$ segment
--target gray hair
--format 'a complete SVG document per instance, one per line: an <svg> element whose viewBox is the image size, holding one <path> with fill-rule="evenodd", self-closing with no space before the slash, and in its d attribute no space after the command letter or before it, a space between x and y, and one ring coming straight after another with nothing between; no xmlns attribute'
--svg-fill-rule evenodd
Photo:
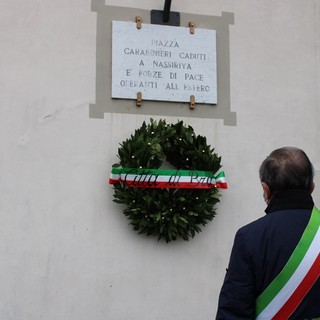
<svg viewBox="0 0 320 320"><path fill-rule="evenodd" d="M313 182L314 172L313 166L308 157L303 150L292 147L284 147L275 150L263 161L260 167L259 172L261 182L263 182L267 184L270 190L271 194L277 193L286 190L294 189L307 190L309 191Z"/></svg>

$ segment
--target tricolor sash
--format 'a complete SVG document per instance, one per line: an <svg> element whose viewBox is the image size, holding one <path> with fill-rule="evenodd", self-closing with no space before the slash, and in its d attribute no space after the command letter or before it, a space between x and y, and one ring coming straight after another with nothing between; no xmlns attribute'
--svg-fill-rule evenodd
<svg viewBox="0 0 320 320"><path fill-rule="evenodd" d="M278 275L258 298L256 302L256 320L284 320L289 318L296 309L307 294L320 275L320 211L314 207L308 224L299 242L287 263Z"/></svg>
<svg viewBox="0 0 320 320"><path fill-rule="evenodd" d="M215 176L212 172L208 171L186 170L171 170L155 169L133 168L123 168L113 167L112 170L109 181L111 185L117 182L121 182L130 187L145 188L194 188L198 189L227 188L227 185L224 172L221 172Z"/></svg>

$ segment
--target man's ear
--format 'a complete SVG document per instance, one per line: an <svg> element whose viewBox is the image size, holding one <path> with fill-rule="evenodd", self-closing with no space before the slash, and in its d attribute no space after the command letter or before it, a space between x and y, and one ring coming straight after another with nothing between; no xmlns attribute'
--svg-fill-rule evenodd
<svg viewBox="0 0 320 320"><path fill-rule="evenodd" d="M266 202L266 203L270 203L269 202L271 198L271 194L270 190L268 186L265 182L261 182L261 183L263 190L263 195Z"/></svg>
<svg viewBox="0 0 320 320"><path fill-rule="evenodd" d="M310 193L312 193L314 191L315 187L315 183L313 181L310 187Z"/></svg>

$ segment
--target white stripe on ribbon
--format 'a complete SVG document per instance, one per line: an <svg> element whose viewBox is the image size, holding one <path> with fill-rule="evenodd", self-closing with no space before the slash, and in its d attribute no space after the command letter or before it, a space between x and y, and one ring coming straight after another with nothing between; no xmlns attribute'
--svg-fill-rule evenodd
<svg viewBox="0 0 320 320"><path fill-rule="evenodd" d="M134 178L147 176L149 175L144 175L128 174L124 173L124 174L117 175L119 174L111 174L110 177L113 180L128 181L133 181L136 179ZM156 177L156 182L167 182L170 180L170 176L164 175L162 176L160 175ZM188 183L192 183L191 182L190 176L178 176L179 182L184 183L184 182ZM216 182L216 179L212 178L210 178L210 182L213 184L217 183ZM225 178L223 179L219 179L219 182L224 182L226 181ZM198 181L194 181L193 184L199 183Z"/></svg>

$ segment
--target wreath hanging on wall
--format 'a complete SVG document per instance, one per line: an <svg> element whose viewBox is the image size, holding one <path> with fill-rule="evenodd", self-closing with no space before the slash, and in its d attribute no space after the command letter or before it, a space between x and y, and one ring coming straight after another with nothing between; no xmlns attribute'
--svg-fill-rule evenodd
<svg viewBox="0 0 320 320"><path fill-rule="evenodd" d="M220 194L218 188L227 188L223 172L215 175L221 167L221 159L207 143L206 138L196 134L191 126L185 126L182 120L174 124L167 124L165 120L156 121L151 119L149 124L143 123L141 127L135 130L133 135L121 143L118 152L119 163L113 165L109 182L114 188L114 202L125 205L123 212L128 218L134 230L141 234L157 236L158 240L164 239L168 242L181 238L187 240L194 237L196 233L201 232L201 226L205 226L207 222L212 220L216 214L215 205L219 202Z"/></svg>

